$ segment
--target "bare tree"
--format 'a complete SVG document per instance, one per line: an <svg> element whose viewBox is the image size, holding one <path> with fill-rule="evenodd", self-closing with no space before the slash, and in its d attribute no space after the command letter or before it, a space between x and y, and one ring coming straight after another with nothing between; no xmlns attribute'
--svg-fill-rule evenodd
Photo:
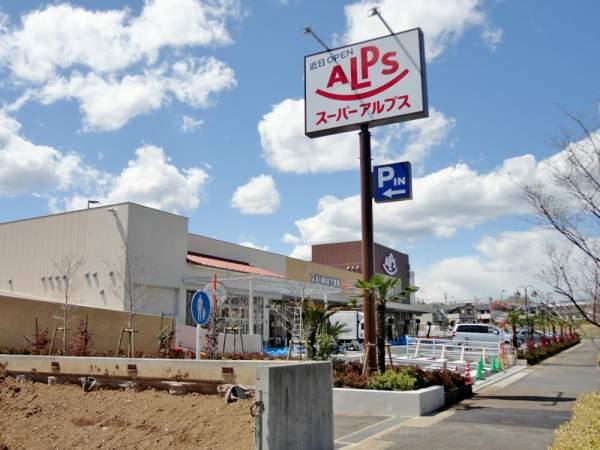
<svg viewBox="0 0 600 450"><path fill-rule="evenodd" d="M80 286L80 280L76 279L80 270L85 263L85 258L72 254L68 254L57 260L53 260L52 263L58 274L57 285L58 289L62 291L63 305L63 326L54 330L50 351L51 353L57 329L62 331L63 342L62 349L63 354L67 354L69 323L69 316L73 306L71 302L74 294Z"/></svg>
<svg viewBox="0 0 600 450"><path fill-rule="evenodd" d="M123 334L127 334L127 357L135 357L135 334L138 330L135 327L135 321L136 315L143 304L147 301L149 294L149 289L152 276L148 271L140 258L134 256L123 247L122 252L124 259L124 263L122 267L112 271L118 283L114 286L114 291L117 296L123 295L124 307L128 314L128 321L127 328L122 328L120 334L117 350L117 354L120 351Z"/></svg>
<svg viewBox="0 0 600 450"><path fill-rule="evenodd" d="M542 180L521 185L526 200L534 209L537 216L543 224L558 232L569 248L563 252L551 247L548 252L549 267L541 272L540 278L548 284L555 293L571 302L588 322L600 327L595 317L588 314L580 303L582 299L595 301L597 297L600 264L600 131L592 132L581 119L571 114L563 112L576 126L577 133L564 135L563 139L556 142L561 151L558 155L545 161L543 168L545 172Z"/></svg>

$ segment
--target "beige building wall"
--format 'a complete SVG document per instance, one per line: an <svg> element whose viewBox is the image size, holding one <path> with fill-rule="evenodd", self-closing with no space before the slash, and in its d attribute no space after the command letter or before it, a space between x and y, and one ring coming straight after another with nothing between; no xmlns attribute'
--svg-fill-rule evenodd
<svg viewBox="0 0 600 450"><path fill-rule="evenodd" d="M37 317L40 331L47 328L51 339L54 328L63 326L63 308L61 303L57 303L16 297L0 296L0 352L12 349L20 350L29 348L24 337L32 338L35 333L35 318ZM88 329L92 336L90 350L94 352L108 353L116 351L121 328L126 327L128 322L128 314L124 312L82 306L73 308L69 311L70 319L68 325L71 329L68 336L70 342L76 332L81 320L88 318ZM161 317L137 314L134 321L134 326L138 331L135 338L135 350L149 354L158 352L158 339L161 323ZM55 347L62 348L62 335L58 332ZM170 322L167 318L162 325L166 328L170 326Z"/></svg>
<svg viewBox="0 0 600 450"><path fill-rule="evenodd" d="M288 279L300 281L311 282L313 274L328 277L339 280L341 284L339 287L343 289L354 285L354 282L362 276L358 273L348 271L330 266L288 257L286 259L286 270L285 275Z"/></svg>

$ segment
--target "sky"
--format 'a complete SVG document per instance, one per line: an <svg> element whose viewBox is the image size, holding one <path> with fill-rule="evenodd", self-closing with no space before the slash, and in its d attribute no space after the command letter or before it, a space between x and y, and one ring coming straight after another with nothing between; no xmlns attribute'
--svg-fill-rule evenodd
<svg viewBox="0 0 600 450"><path fill-rule="evenodd" d="M420 26L425 38L430 117L373 129L373 164L407 160L413 163L413 200L374 206L375 241L409 254L421 300L436 301L509 296L519 285L531 283L544 290L536 275L544 265L546 245L559 241L556 235L538 224L519 191L518 183L544 179L545 163L560 156L561 148L554 143L571 124L561 110L598 120L600 67L596 44L600 41L598 1L468 0L382 0L374 1L258 0L36 1L0 2L0 222L86 207L88 198L107 204L132 201L188 216L190 232L310 260L311 244L360 239L358 133L350 132L314 139L304 136L303 57L321 50L317 41L301 32L308 25L331 47L385 35L383 24L366 14L375 5L396 32Z"/></svg>

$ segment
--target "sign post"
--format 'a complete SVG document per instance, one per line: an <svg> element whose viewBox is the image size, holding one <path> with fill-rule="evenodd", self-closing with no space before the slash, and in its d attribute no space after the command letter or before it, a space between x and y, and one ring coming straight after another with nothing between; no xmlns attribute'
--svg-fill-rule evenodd
<svg viewBox="0 0 600 450"><path fill-rule="evenodd" d="M202 291L198 291L194 293L191 302L191 315L196 324L196 359L200 360L201 344L201 325L207 323L210 317L211 309L210 299L206 293Z"/></svg>
<svg viewBox="0 0 600 450"><path fill-rule="evenodd" d="M372 177L370 128L393 123L428 117L423 34L419 28L333 49L327 48L311 29L307 28L327 50L305 57L305 133L308 137L313 138L359 129L362 241L362 259L361 266L363 279L369 281L374 273L373 213L373 181ZM377 368L376 354L373 348L376 340L375 299L365 290L363 306L364 318L364 338L365 350L371 348L367 353L367 368L370 373ZM380 192L383 198L396 199L398 189ZM383 179L390 176L390 169L382 171ZM399 178L393 174L391 180ZM376 14L383 20L377 10Z"/></svg>

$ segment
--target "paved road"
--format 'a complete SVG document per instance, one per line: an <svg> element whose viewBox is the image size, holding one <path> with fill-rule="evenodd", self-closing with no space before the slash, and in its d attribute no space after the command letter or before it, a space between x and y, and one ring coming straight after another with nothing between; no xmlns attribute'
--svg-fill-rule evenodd
<svg viewBox="0 0 600 450"><path fill-rule="evenodd" d="M552 443L555 428L570 418L573 400L581 393L600 388L600 373L596 367L596 356L600 350L589 340L517 375L520 379L508 384L512 380L503 381L479 392L477 396L450 409L429 417L411 418L369 418L362 418L364 424L371 424L371 439L361 442L359 432L349 436L340 424L336 429L336 436L340 441L357 443L356 449L400 449L421 448L434 450L443 449L484 449L488 450L545 449ZM338 443L337 448L344 446Z"/></svg>

